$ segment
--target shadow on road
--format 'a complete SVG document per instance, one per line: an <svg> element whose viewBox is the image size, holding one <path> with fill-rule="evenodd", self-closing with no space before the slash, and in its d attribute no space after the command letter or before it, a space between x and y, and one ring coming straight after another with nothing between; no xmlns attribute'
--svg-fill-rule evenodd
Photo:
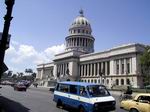
<svg viewBox="0 0 150 112"><path fill-rule="evenodd" d="M0 96L0 112L29 112L30 109L29 109L25 107L21 104L12 100L9 99L2 96Z"/></svg>

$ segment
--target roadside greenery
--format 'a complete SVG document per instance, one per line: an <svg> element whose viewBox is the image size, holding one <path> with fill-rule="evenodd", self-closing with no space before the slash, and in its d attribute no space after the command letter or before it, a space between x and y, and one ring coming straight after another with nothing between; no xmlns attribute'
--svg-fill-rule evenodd
<svg viewBox="0 0 150 112"><path fill-rule="evenodd" d="M140 57L141 67L143 78L144 86L150 85L150 46L146 46L146 49L142 56Z"/></svg>

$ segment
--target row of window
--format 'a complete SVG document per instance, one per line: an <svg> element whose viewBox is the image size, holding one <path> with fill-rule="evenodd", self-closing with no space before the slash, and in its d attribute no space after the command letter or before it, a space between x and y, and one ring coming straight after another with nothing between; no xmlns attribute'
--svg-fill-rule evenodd
<svg viewBox="0 0 150 112"><path fill-rule="evenodd" d="M116 65L116 74L121 74L119 73L124 74L124 73L129 74L130 72L130 65L131 67L130 60L132 58L127 58L125 59L118 59L114 61L116 63L115 67ZM125 68L126 66L126 70Z"/></svg>
<svg viewBox="0 0 150 112"><path fill-rule="evenodd" d="M84 25L88 25L88 22L83 20L82 18L82 21L76 21L71 25L76 25L74 24L82 25L80 24Z"/></svg>
<svg viewBox="0 0 150 112"><path fill-rule="evenodd" d="M102 76L100 75L109 75L110 73L110 62L108 61L106 62L101 62L88 64L80 65L80 76L95 76L93 75L97 76L96 75Z"/></svg>
<svg viewBox="0 0 150 112"><path fill-rule="evenodd" d="M102 81L101 83L101 79L87 79L83 80L82 78L81 82L85 82L94 83L98 83L107 84L111 83L112 84L114 82L110 81L109 80L109 79L104 80L106 79L102 79ZM131 81L130 83L130 79L126 78L128 79L119 79L121 80L117 79L115 81L115 85L127 85L125 84L130 85ZM126 80L126 84L125 82ZM111 80L112 80L112 79L111 78ZM106 82L105 83L105 81L106 81Z"/></svg>
<svg viewBox="0 0 150 112"><path fill-rule="evenodd" d="M58 86L57 84L56 90L62 92L74 94L77 94L78 90L78 86L74 85L63 84L59 84ZM83 86L79 86L79 91L80 95L84 95L80 92L86 89L85 88L84 86Z"/></svg>
<svg viewBox="0 0 150 112"><path fill-rule="evenodd" d="M57 67L57 75L59 75L63 74L63 75L67 74L68 70L67 72L69 64L70 63L66 63L62 64L58 64Z"/></svg>
<svg viewBox="0 0 150 112"><path fill-rule="evenodd" d="M93 47L93 41L89 39L85 38L81 38L77 37L78 38L71 38L67 40L67 47L70 46L82 46L89 47Z"/></svg>
<svg viewBox="0 0 150 112"><path fill-rule="evenodd" d="M90 31L83 29L79 29L75 30L70 30L70 34L80 33L87 34L91 34Z"/></svg>

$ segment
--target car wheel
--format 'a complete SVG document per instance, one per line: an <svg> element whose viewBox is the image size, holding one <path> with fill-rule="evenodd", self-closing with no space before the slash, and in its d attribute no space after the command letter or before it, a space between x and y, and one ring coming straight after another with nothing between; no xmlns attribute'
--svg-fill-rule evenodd
<svg viewBox="0 0 150 112"><path fill-rule="evenodd" d="M79 112L85 112L85 110L83 106L80 106L79 108Z"/></svg>
<svg viewBox="0 0 150 112"><path fill-rule="evenodd" d="M56 106L56 107L61 108L63 108L63 105L61 100L58 100Z"/></svg>
<svg viewBox="0 0 150 112"><path fill-rule="evenodd" d="M136 109L130 109L130 111L128 112L138 112L138 110Z"/></svg>

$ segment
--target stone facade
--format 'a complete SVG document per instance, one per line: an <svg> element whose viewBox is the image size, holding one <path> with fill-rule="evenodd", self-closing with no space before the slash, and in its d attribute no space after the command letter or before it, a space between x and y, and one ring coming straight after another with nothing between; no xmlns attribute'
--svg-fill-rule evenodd
<svg viewBox="0 0 150 112"><path fill-rule="evenodd" d="M50 81L59 81L68 80L81 81L95 83L100 83L105 85L109 88L116 86L123 85L131 85L134 87L142 87L143 85L139 58L145 49L145 46L141 44L136 43L123 45L101 52L94 53L94 44L95 38L91 35L92 31L91 26L88 20L84 17L82 9L79 16L74 20L69 29L69 36L66 37L66 48L64 52L56 55L52 63L42 64L38 65L37 68L38 73L37 78L40 81L41 85L48 86Z"/></svg>

